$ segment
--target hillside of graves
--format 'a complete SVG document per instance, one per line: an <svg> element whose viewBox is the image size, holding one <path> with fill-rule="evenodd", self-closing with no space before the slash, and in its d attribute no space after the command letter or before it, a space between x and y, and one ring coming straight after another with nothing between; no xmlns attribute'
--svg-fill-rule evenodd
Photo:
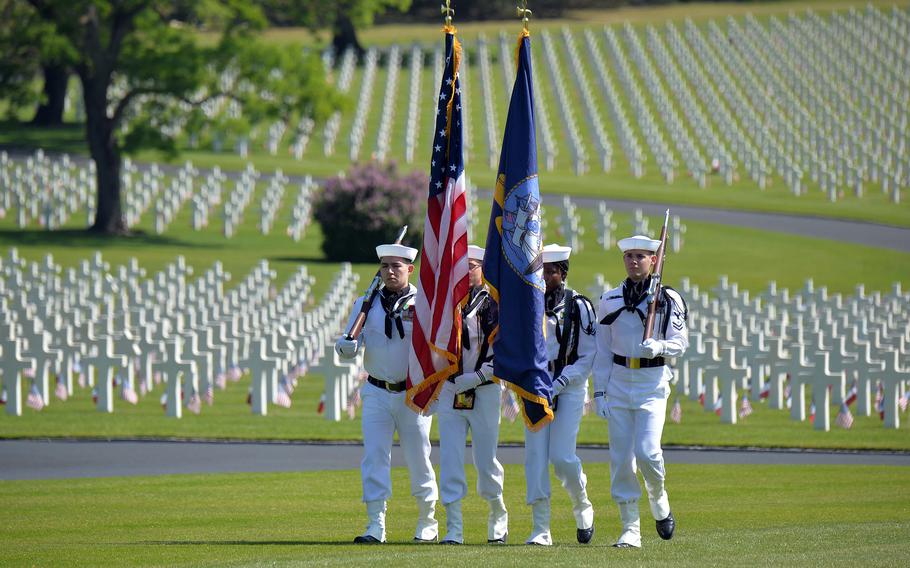
<svg viewBox="0 0 910 568"><path fill-rule="evenodd" d="M586 21L541 22L532 28L541 188L550 192L847 218L910 226L910 209L902 195L910 178L910 86L906 55L910 41L910 12L904 7L838 5L836 10L771 4L757 6L756 15L722 5L694 10L687 19L676 9L642 11L648 15L598 26ZM353 161L394 159L407 168L424 169L429 160L433 109L431 93L437 91L442 67L442 38L427 38L419 25L409 34L403 30L393 42L368 43L365 54L321 52L335 86L349 98L347 108L318 126L307 115L255 127L247 133L227 133L208 127L190 131L180 122L166 126L180 133L184 156L198 166L241 171L250 160L259 170L322 177L343 170ZM492 186L514 69L514 38L507 23L497 28L469 22L460 27L464 51L461 73L467 171L479 188ZM72 151L85 147L73 128L36 132L7 122L0 144ZM205 109L213 119L243 114L229 99L215 99ZM83 117L76 81L71 82L67 119L79 123ZM154 163L162 157L145 151L135 159Z"/></svg>

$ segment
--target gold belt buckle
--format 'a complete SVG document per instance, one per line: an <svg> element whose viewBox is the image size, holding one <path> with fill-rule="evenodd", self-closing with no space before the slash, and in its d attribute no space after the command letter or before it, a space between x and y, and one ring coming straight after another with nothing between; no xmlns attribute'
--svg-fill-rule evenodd
<svg viewBox="0 0 910 568"><path fill-rule="evenodd" d="M629 362L628 368L633 369L637 369L641 368L640 365L640 359L638 358L628 358L628 362Z"/></svg>

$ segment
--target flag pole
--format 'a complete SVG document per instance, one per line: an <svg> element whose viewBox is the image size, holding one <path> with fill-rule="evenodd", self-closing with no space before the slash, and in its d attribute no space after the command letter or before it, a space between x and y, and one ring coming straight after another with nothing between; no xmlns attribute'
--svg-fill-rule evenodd
<svg viewBox="0 0 910 568"><path fill-rule="evenodd" d="M522 0L521 5L517 7L517 12L518 16L522 18L523 28L525 32L529 32L529 18L533 11L527 8L527 0Z"/></svg>
<svg viewBox="0 0 910 568"><path fill-rule="evenodd" d="M446 0L444 5L441 6L441 11L445 18L445 24L446 28L451 28L452 24L452 17L455 13L454 9L450 7L450 0Z"/></svg>

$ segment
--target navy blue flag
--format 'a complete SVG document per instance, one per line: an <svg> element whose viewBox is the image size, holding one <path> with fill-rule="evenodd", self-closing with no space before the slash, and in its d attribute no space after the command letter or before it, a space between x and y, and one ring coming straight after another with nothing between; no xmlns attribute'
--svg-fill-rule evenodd
<svg viewBox="0 0 910 568"><path fill-rule="evenodd" d="M551 397L552 385L546 353L543 265L541 249L540 212L530 44L527 30L523 30L519 39L516 78L512 93L505 129L488 233L484 263L484 275L493 296L499 305L499 324L494 343L494 377L521 397L522 411L527 428L536 431L552 420Z"/></svg>

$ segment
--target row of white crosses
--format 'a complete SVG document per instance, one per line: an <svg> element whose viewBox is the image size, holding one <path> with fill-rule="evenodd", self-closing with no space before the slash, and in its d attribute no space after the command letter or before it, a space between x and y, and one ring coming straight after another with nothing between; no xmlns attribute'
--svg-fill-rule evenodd
<svg viewBox="0 0 910 568"><path fill-rule="evenodd" d="M401 65L401 52L398 45L393 45L387 55L387 71L385 91L382 103L380 122L377 134L375 157L381 161L385 161L389 153L389 148L391 141L392 126L397 105L399 72Z"/></svg>
<svg viewBox="0 0 910 568"><path fill-rule="evenodd" d="M604 60L603 55L597 44L594 33L589 29L585 29L584 32L586 49L598 83L599 90L606 102L607 110L614 125L619 142L627 159L632 166L631 173L640 178L644 171L642 165L644 161L643 152L637 137L627 117L623 106L620 101L617 90L610 71Z"/></svg>
<svg viewBox="0 0 910 568"><path fill-rule="evenodd" d="M405 160L408 164L413 162L415 153L419 139L419 135L421 91L421 86L424 58L423 49L416 44L411 48L410 57L410 78L408 92L408 109L405 133Z"/></svg>
<svg viewBox="0 0 910 568"><path fill-rule="evenodd" d="M600 104L601 97L595 96L589 80L581 62L582 60L575 43L574 37L565 26L561 31L561 35L568 53L569 65L569 70L577 87L587 117L599 158L602 171L609 172L612 168L612 158L613 150L598 109Z"/></svg>
<svg viewBox="0 0 910 568"><path fill-rule="evenodd" d="M613 211L605 201L598 201L594 222L594 228L598 244L605 250L611 250L616 243L615 235L617 228L617 224L613 216ZM679 216L673 215L670 219L667 239L669 250L676 253L681 251L683 245L686 228ZM642 209L638 208L633 210L632 221L632 234L646 235L650 234L649 221L644 215ZM564 198L564 208L567 208L568 198Z"/></svg>
<svg viewBox="0 0 910 568"><path fill-rule="evenodd" d="M342 332L347 320L350 308L356 296L357 275L351 272L350 265L346 265L334 280L321 304L326 307L320 321L314 327L318 332L318 342L310 359L314 364L310 369L315 373L324 376L325 407L324 414L327 420L338 421L349 404L349 399L360 386L362 369L362 359L360 355L353 361L341 360L334 349L334 341Z"/></svg>
<svg viewBox="0 0 910 568"><path fill-rule="evenodd" d="M544 30L540 33L545 60L545 66L553 91L556 96L556 104L560 112L572 160L572 168L576 175L582 175L588 171L588 152L580 134L574 114L574 105L570 104L565 88L566 82L559 64L555 48L550 33Z"/></svg>
<svg viewBox="0 0 910 568"><path fill-rule="evenodd" d="M286 185L289 180L279 168L270 178L266 189L262 196L260 203L260 216L259 229L263 235L269 234L277 214L281 207L281 203L285 192Z"/></svg>
<svg viewBox="0 0 910 568"><path fill-rule="evenodd" d="M156 163L143 168L125 158L122 170L122 180L124 191L124 215L129 225L136 225L143 214L152 209L154 231L159 234L164 233L182 209L189 204L191 211L190 223L193 230L201 230L208 226L213 213L222 203L228 176L218 167L199 170L189 161L169 177ZM30 177L56 189L52 201L57 204L55 209L45 213L47 219L56 219L46 227L53 228L66 221L77 207L86 207L87 222L92 222L94 197L89 196L95 185L93 161L87 160L73 161L65 154L58 158L50 158L39 150L32 156L14 160L5 154L0 154L0 181L4 182L0 194L11 202L24 227L31 216L30 210L44 202L40 192L30 190L32 183L12 182ZM229 192L220 213L223 224L223 235L232 237L243 220L243 213L255 195L257 182L263 176L249 163L234 181L234 189ZM270 178L260 200L259 228L264 234L268 234L281 207L281 201L289 178L278 169ZM314 180L308 176L303 178L289 219L287 233L297 241L301 238L311 218L311 197L315 188ZM4 209L5 202L0 197L0 209Z"/></svg>
<svg viewBox="0 0 910 568"><path fill-rule="evenodd" d="M48 230L59 228L69 221L73 215L82 209L95 206L93 191L95 176L94 162L84 168L65 155L60 159L52 159L39 149L35 154L22 160L11 159L5 151L0 151L0 218L14 214L17 227L23 228L33 221Z"/></svg>
<svg viewBox="0 0 910 568"><path fill-rule="evenodd" d="M633 74L632 68L621 47L613 28L605 27L604 31L607 49L616 67L619 82L623 87L627 99L631 105L640 130L657 163L658 168L665 179L669 182L673 180L676 161L654 119L653 114ZM644 165L632 163L633 176L640 177L644 172Z"/></svg>
<svg viewBox="0 0 910 568"><path fill-rule="evenodd" d="M623 29L624 34L634 66L638 71L644 82L644 86L649 94L666 131L669 135L689 172L694 177L701 187L705 187L706 161L694 146L679 117L650 60L645 53L638 36L630 24L626 23ZM648 28L653 38L653 28ZM665 55L659 51L658 55Z"/></svg>
<svg viewBox="0 0 910 568"><path fill-rule="evenodd" d="M572 201L569 196L563 196L562 206L558 220L558 231L562 238L562 243L572 248L573 253L577 253L583 251L583 241L584 227L582 226L581 217L577 210L576 206Z"/></svg>
<svg viewBox="0 0 910 568"><path fill-rule="evenodd" d="M374 105L372 100L374 93L373 84L375 80L378 65L379 53L376 48L371 48L366 52L361 88L349 137L349 156L352 161L356 161L360 154L360 150L364 140L368 116ZM385 112L389 109L380 109Z"/></svg>
<svg viewBox="0 0 910 568"><path fill-rule="evenodd" d="M883 144L878 133L874 137L878 142L878 148L871 147L873 137L867 137L868 145L860 141L864 124L875 123L878 106L871 104L868 122L857 110L853 100L868 99L868 94L856 91L857 78L854 70L848 73L843 59L854 54L841 51L831 37L825 37L828 26L810 11L805 20L790 18L790 26L784 26L777 18L771 21L771 31L786 42L787 55L796 65L780 72L814 119L805 126L821 148L821 172L814 173L813 180L827 171L827 176L821 178L822 189L827 191L835 200L840 186L845 185L861 196L863 190L861 181L867 169L870 177L879 178L881 165L887 170L887 164L894 156L900 169L902 157L891 153L895 144ZM893 198L898 202L900 186L905 183L898 171L882 177L882 190L887 193L892 182L897 193ZM819 82L830 83L833 79L852 91L848 96L840 90L833 90L822 95L813 86ZM861 65L869 62L861 49L857 63ZM752 21L747 21L750 30L760 37L765 34L756 31Z"/></svg>
<svg viewBox="0 0 910 568"><path fill-rule="evenodd" d="M289 152L297 161L302 160L305 152L308 146L315 127L315 120L306 112L300 116L289 145ZM333 70L335 59L335 53L334 49L328 48L322 54L322 59L324 71L328 80L333 80Z"/></svg>
<svg viewBox="0 0 910 568"><path fill-rule="evenodd" d="M494 105L493 82L486 36L480 33L477 42L477 52L479 61L481 84L480 96L483 100L485 117L485 135L487 144L487 163L490 168L496 168L499 156L497 150L499 143L497 138L499 135L498 120Z"/></svg>
<svg viewBox="0 0 910 568"><path fill-rule="evenodd" d="M306 176L300 184L296 200L291 210L287 233L295 242L299 242L304 235L308 226L312 219L312 197L317 185L311 176Z"/></svg>
<svg viewBox="0 0 910 568"><path fill-rule="evenodd" d="M234 189L228 196L224 203L222 214L223 227L222 230L224 236L229 238L233 236L237 228L242 222L242 218L243 212L252 200L255 190L256 180L262 175L249 163L242 173L240 179L234 181Z"/></svg>
<svg viewBox="0 0 910 568"><path fill-rule="evenodd" d="M738 150L735 154L742 155L759 156L758 150L754 146L719 95L708 75L710 70L716 81L720 82L719 73L722 69L713 51L709 50L700 30L688 18L685 23L685 33L692 46L684 39L672 23L667 23L668 41L682 68L686 78L692 86L706 112L729 145ZM717 149L710 150L711 170L723 176L725 183L730 186L737 178L737 163L730 152L722 142L716 141L716 134L712 130L706 136L711 138L710 146ZM753 181L759 182L764 165L759 160L748 160L750 167L747 171ZM734 110L739 117L748 110L745 105L735 105ZM736 85L725 85L722 92L732 96ZM710 124L702 127L710 129Z"/></svg>
<svg viewBox="0 0 910 568"><path fill-rule="evenodd" d="M678 393L697 401L702 395L705 411L713 411L719 406L722 423L736 423L740 395L755 400L767 398L770 409L785 410L789 404L791 419L806 421L806 387L810 387L815 411L814 428L830 430L830 405L842 408L848 398L848 388L856 387L857 413L866 416L873 414L873 393L881 389L881 406L885 428L899 428L898 404L910 380L910 311L906 309L910 296L896 283L890 293L866 294L862 285L852 296L828 295L826 288L816 288L811 280L800 290L792 294L771 283L766 291L755 298L724 279L710 294L683 280L680 289L689 305L690 348L679 362Z"/></svg>
<svg viewBox="0 0 910 568"><path fill-rule="evenodd" d="M239 286L225 295L223 284L230 278L217 263L191 285L185 278L193 272L180 257L151 280L140 282L145 273L134 260L112 277L99 253L76 269L68 270L66 285L58 275L60 269L49 256L42 265L25 263L13 250L0 267L0 303L4 307L0 321L0 349L3 355L0 371L8 398L7 413L21 415L23 370L33 369L37 389L47 405L50 401L49 375L59 373L67 393L73 394L72 374L79 366L96 388L98 410L111 413L114 408L113 377L118 374L128 386L142 380L142 392L152 391L155 371L163 374L166 382L166 407L168 415L180 417L183 405L211 390L218 376L244 368L253 370L253 412L267 414L267 405L278 402L279 380L306 362L316 359L332 341L351 301L356 280L349 265L343 266L322 304L308 311L311 280L303 266L276 295L271 287L274 274L263 260ZM269 363L269 374L261 373L264 363Z"/></svg>
<svg viewBox="0 0 910 568"><path fill-rule="evenodd" d="M355 52L352 48L347 48L342 56L340 67L338 73L338 79L335 86L339 93L343 95L349 91L353 78L357 58ZM323 141L323 152L325 156L329 156L333 155L342 119L341 111L335 111L327 121L324 128Z"/></svg>
<svg viewBox="0 0 910 568"><path fill-rule="evenodd" d="M728 151L721 142L696 101L665 44L661 36L652 25L646 31L648 45L656 63L667 83L669 91L675 95L688 124L701 148L707 153L712 164L717 164L717 170L729 169L730 156ZM676 121L671 133L676 132L676 137L681 137L686 148L683 152L683 158L687 163L691 174L700 187L706 187L708 182L708 164L704 156L693 141L688 138L685 133L686 128L675 113L671 113L671 119ZM732 181L732 176L725 176L728 183ZM668 30L676 30L668 25ZM677 146L682 145L677 141Z"/></svg>

